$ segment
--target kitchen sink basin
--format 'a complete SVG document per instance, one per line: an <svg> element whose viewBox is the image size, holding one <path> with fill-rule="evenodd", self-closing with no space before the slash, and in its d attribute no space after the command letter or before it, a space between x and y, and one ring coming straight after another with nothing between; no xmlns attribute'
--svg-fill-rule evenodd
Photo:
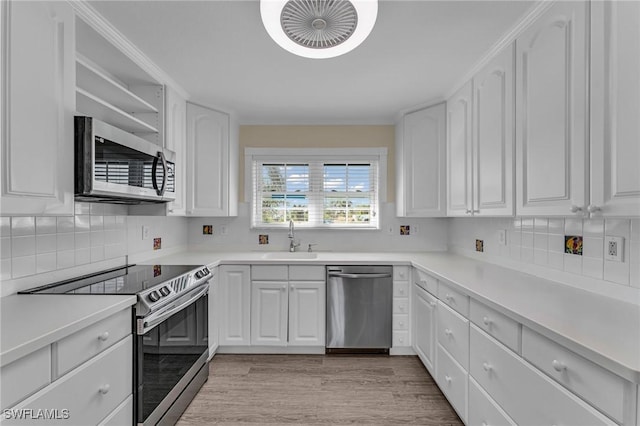
<svg viewBox="0 0 640 426"><path fill-rule="evenodd" d="M309 252L271 252L263 254L262 259L269 259L278 260L301 259L303 260L308 259L317 259L317 253Z"/></svg>

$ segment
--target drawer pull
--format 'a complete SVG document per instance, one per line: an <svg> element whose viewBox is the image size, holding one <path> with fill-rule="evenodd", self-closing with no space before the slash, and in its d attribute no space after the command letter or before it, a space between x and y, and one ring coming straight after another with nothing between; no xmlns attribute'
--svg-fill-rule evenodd
<svg viewBox="0 0 640 426"><path fill-rule="evenodd" d="M400 305L399 308L400 311L403 312L404 312L406 308L405 307L404 305Z"/></svg>
<svg viewBox="0 0 640 426"><path fill-rule="evenodd" d="M106 331L105 332L99 335L98 338L101 341L106 341L109 337L109 333L110 332Z"/></svg>
<svg viewBox="0 0 640 426"><path fill-rule="evenodd" d="M446 294L445 295L445 300L449 301L449 302L453 301L453 296L450 296L452 295L448 293Z"/></svg>
<svg viewBox="0 0 640 426"><path fill-rule="evenodd" d="M400 288L399 291L400 294L405 294L405 292L404 288Z"/></svg>
<svg viewBox="0 0 640 426"><path fill-rule="evenodd" d="M492 320L489 318L485 316L484 318L483 316L483 324L488 327L489 326L492 324Z"/></svg>
<svg viewBox="0 0 640 426"><path fill-rule="evenodd" d="M444 330L445 335L449 336L450 338L453 334L453 332L449 329L448 328Z"/></svg>
<svg viewBox="0 0 640 426"><path fill-rule="evenodd" d="M109 392L110 388L110 385L108 384L104 384L106 385L101 386L98 390L100 394L105 395Z"/></svg>
<svg viewBox="0 0 640 426"><path fill-rule="evenodd" d="M427 281L423 279L424 280L420 280L420 283L424 285L428 284L427 283Z"/></svg>
<svg viewBox="0 0 640 426"><path fill-rule="evenodd" d="M565 364L557 360L553 360L552 363L553 368L558 372L562 372L563 371L567 368Z"/></svg>
<svg viewBox="0 0 640 426"><path fill-rule="evenodd" d="M450 384L452 382L452 378L448 375L445 375L445 381Z"/></svg>
<svg viewBox="0 0 640 426"><path fill-rule="evenodd" d="M489 424L485 422L482 422L481 426L489 426Z"/></svg>
<svg viewBox="0 0 640 426"><path fill-rule="evenodd" d="M290 290L292 293L295 289L295 286L292 285L290 288Z"/></svg>
<svg viewBox="0 0 640 426"><path fill-rule="evenodd" d="M482 366L485 371L490 372L493 368L489 363L485 362Z"/></svg>
<svg viewBox="0 0 640 426"><path fill-rule="evenodd" d="M283 285L281 289L283 292L286 291L286 285Z"/></svg>
<svg viewBox="0 0 640 426"><path fill-rule="evenodd" d="M432 307L435 307L436 305L436 303L431 301L430 303L429 301L429 305Z"/></svg>
<svg viewBox="0 0 640 426"><path fill-rule="evenodd" d="M404 321L399 321L399 324L402 328L405 324Z"/></svg>

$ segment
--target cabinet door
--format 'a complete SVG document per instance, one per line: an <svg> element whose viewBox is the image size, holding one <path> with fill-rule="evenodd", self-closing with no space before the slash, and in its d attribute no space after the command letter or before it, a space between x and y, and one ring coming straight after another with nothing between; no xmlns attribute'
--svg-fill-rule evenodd
<svg viewBox="0 0 640 426"><path fill-rule="evenodd" d="M219 299L220 295L219 286L219 270L217 268L213 270L213 277L210 282L209 296L208 299L209 306L208 313L208 334L209 352L210 356L216 352L219 344L219 319L220 315L219 312L220 306Z"/></svg>
<svg viewBox="0 0 640 426"><path fill-rule="evenodd" d="M414 330L414 340L415 349L426 368L433 376L435 372L436 317L437 299L416 285L414 285L414 320L413 324Z"/></svg>
<svg viewBox="0 0 640 426"><path fill-rule="evenodd" d="M165 93L165 114L166 118L165 122L166 126L165 136L166 147L176 153L175 172L176 183L175 194L175 201L167 204L167 215L185 216L186 212L186 172L187 168L186 153L186 102L184 98L174 90L167 86Z"/></svg>
<svg viewBox="0 0 640 426"><path fill-rule="evenodd" d="M250 300L251 296L250 275L250 269L248 265L224 265L219 267L219 272L220 297L219 310L220 314L219 335L220 345L250 345Z"/></svg>
<svg viewBox="0 0 640 426"><path fill-rule="evenodd" d="M592 2L591 61L591 198L588 210L595 216L640 216L640 120L640 3L635 1L625 2Z"/></svg>
<svg viewBox="0 0 640 426"><path fill-rule="evenodd" d="M288 295L288 283L284 281L279 282L253 281L251 284L251 345L265 345L286 346L287 342Z"/></svg>
<svg viewBox="0 0 640 426"><path fill-rule="evenodd" d="M515 68L513 51L514 47L510 46L501 53L492 59L490 63L474 77L473 84L474 91L473 150L474 183L473 210L474 215L499 215L510 216L514 214L513 196L514 130L514 74Z"/></svg>
<svg viewBox="0 0 640 426"><path fill-rule="evenodd" d="M72 215L74 207L74 136L73 119L75 108L75 62L74 17L71 6L66 2L45 2L3 1L0 6L1 14L2 62L1 89L2 151L1 170L2 180L1 215Z"/></svg>
<svg viewBox="0 0 640 426"><path fill-rule="evenodd" d="M229 128L230 124L228 115L224 113L193 104L187 102L187 149L188 163L187 174L187 203L186 214L192 216L229 216Z"/></svg>
<svg viewBox="0 0 640 426"><path fill-rule="evenodd" d="M446 145L445 132L445 103L437 105L407 114L403 119L402 139L397 142L398 154L400 161L400 187L398 193L403 197L398 204L398 216L417 217L439 217L446 216L446 189L445 158Z"/></svg>
<svg viewBox="0 0 640 426"><path fill-rule="evenodd" d="M289 283L289 345L318 346L325 346L326 312L326 307L325 296L326 286L324 281L293 281Z"/></svg>
<svg viewBox="0 0 640 426"><path fill-rule="evenodd" d="M471 145L472 129L472 82L469 82L447 101L447 168L448 172L447 181L447 196L448 200L447 209L447 216L463 216L472 214L472 149Z"/></svg>
<svg viewBox="0 0 640 426"><path fill-rule="evenodd" d="M582 215L585 207L587 185L586 172L586 121L587 116L586 73L588 62L586 36L587 2L558 2L552 6L516 40L516 129L517 215Z"/></svg>

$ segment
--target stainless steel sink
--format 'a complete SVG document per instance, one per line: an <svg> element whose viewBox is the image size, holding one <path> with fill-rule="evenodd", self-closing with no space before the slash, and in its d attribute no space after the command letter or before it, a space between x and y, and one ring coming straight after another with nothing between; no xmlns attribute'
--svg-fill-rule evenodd
<svg viewBox="0 0 640 426"><path fill-rule="evenodd" d="M263 254L262 259L280 260L301 259L301 260L310 259L314 259L318 258L317 253L309 252L270 252Z"/></svg>

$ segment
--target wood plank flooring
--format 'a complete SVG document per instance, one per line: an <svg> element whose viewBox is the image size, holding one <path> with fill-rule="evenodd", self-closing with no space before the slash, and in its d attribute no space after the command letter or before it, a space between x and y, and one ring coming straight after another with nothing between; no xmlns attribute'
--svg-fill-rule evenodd
<svg viewBox="0 0 640 426"><path fill-rule="evenodd" d="M210 364L208 380L178 422L178 426L221 424L233 425L250 424L265 424L386 425L419 425L458 426L462 423L418 358L414 356L348 356L326 355L216 355Z"/></svg>

